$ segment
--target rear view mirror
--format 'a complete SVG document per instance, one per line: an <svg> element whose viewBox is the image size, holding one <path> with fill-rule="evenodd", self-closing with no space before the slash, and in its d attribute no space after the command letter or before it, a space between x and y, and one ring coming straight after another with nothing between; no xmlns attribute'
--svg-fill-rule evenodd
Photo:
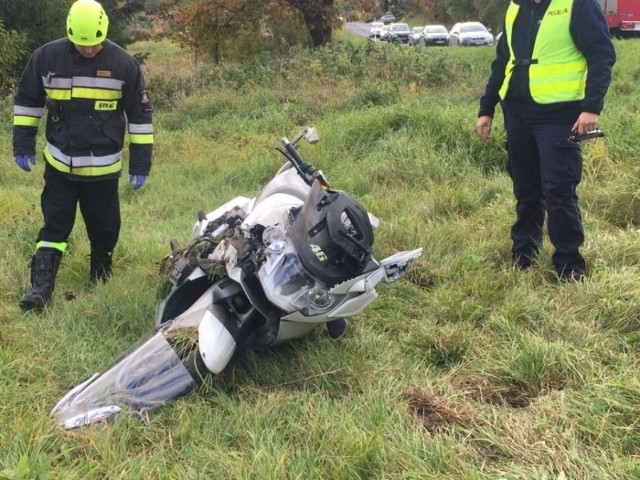
<svg viewBox="0 0 640 480"><path fill-rule="evenodd" d="M313 144L319 142L319 136L315 127L306 127L296 135L291 141L292 145L296 145L303 137L308 143Z"/></svg>
<svg viewBox="0 0 640 480"><path fill-rule="evenodd" d="M307 129L307 130L304 137L307 142L311 144L317 143L319 140L319 136L315 127L314 127Z"/></svg>

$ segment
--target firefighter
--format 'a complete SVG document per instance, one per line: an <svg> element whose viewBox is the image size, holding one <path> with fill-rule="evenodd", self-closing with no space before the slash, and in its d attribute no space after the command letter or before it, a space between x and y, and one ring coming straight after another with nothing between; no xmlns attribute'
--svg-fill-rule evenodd
<svg viewBox="0 0 640 480"><path fill-rule="evenodd" d="M584 133L595 129L604 104L604 98L610 84L612 70L616 57L606 21L596 0L512 0L506 12L504 32L498 43L485 93L481 98L476 130L482 140L489 140L496 103L500 102L504 115L507 140L508 166L516 200L516 220L511 229L513 265L520 268L529 267L542 247L542 230L546 212L549 237L555 249L552 260L560 280L581 281L585 274L585 261L579 250L585 239L576 191L582 175L582 157L579 144L568 140L572 132Z"/></svg>
<svg viewBox="0 0 640 480"><path fill-rule="evenodd" d="M85 223L91 250L89 280L91 285L108 278L112 270L112 255L118 240L121 222L118 186L122 165L122 151L127 130L129 142L129 180L135 191L143 186L150 172L152 155L153 135L151 102L139 64L130 54L107 38L109 20L102 6L94 0L77 0L69 9L66 25L67 36L39 47L32 55L23 73L15 96L13 130L13 150L16 164L28 173L36 162L36 137L39 121L46 107L46 146L44 150L44 185L40 202L45 223L39 232L31 262L31 289L21 297L20 304L24 310L41 310L51 297L59 265L73 227L78 204Z"/></svg>

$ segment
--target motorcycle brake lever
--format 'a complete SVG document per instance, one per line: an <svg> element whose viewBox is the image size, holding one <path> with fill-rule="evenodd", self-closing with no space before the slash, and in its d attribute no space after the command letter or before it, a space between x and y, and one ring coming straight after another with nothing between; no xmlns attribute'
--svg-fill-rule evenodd
<svg viewBox="0 0 640 480"><path fill-rule="evenodd" d="M572 132L568 139L570 141L576 143L586 140L595 138L604 137L605 133L597 127L596 129L580 134L577 132Z"/></svg>

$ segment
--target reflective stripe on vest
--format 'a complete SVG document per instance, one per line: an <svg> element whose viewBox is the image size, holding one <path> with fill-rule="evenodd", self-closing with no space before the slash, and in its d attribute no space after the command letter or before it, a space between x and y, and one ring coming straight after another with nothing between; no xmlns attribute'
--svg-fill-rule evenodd
<svg viewBox="0 0 640 480"><path fill-rule="evenodd" d="M525 67L516 68L529 68L529 83L531 95L534 101L541 104L580 100L584 98L587 68L586 60L574 43L570 33L571 14L574 0L552 0L540 24L533 48L531 63ZM514 65L514 54L510 40L512 38L513 26L520 8L517 4L511 2L505 17L505 32L510 54L510 58L505 70L505 78L499 93L503 100L506 96Z"/></svg>
<svg viewBox="0 0 640 480"><path fill-rule="evenodd" d="M99 176L117 172L121 170L121 152L103 156L82 156L72 157L65 154L52 144L48 143L44 153L45 157L49 164L61 172L84 176Z"/></svg>

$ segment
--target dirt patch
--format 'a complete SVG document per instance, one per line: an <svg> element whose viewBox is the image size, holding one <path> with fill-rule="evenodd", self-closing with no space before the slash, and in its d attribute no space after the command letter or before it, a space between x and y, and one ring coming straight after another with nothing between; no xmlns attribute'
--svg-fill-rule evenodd
<svg viewBox="0 0 640 480"><path fill-rule="evenodd" d="M462 375L452 378L452 385L466 395L479 402L502 405L507 405L513 408L523 408L528 406L531 402L539 393L539 388L531 389L530 386L518 385L516 382L503 385L486 377L479 375L472 375L464 376Z"/></svg>
<svg viewBox="0 0 640 480"><path fill-rule="evenodd" d="M429 389L419 387L415 387L404 395L408 402L409 410L416 420L420 422L432 435L436 435L445 427L452 424L463 425L467 424L466 416L447 404L442 398Z"/></svg>

